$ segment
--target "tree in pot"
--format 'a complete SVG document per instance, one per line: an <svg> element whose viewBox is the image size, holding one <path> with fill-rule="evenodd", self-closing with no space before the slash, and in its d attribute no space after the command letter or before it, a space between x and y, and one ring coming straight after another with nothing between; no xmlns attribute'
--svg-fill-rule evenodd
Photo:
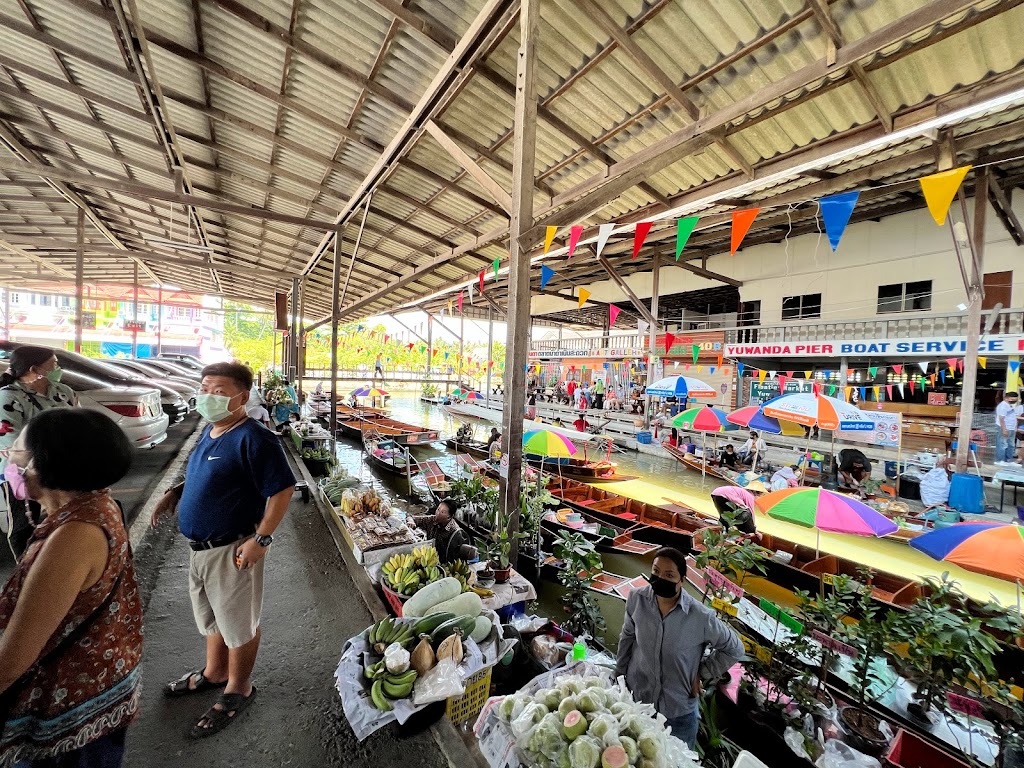
<svg viewBox="0 0 1024 768"><path fill-rule="evenodd" d="M603 570L603 561L593 544L580 534L561 531L553 549L555 556L561 560L563 566L559 573L559 580L567 591L560 599L568 616L563 623L563 627L575 636L588 635L595 638L604 633L607 624L590 588Z"/></svg>
<svg viewBox="0 0 1024 768"><path fill-rule="evenodd" d="M766 572L765 562L774 554L769 550L760 546L750 539L743 536L735 526L730 524L726 530L716 527L707 529L702 532L702 549L696 556L696 567L703 569L711 566L742 587L745 577L752 572L763 576ZM724 513L725 522L731 522Z"/></svg>
<svg viewBox="0 0 1024 768"><path fill-rule="evenodd" d="M846 729L851 745L864 753L876 756L881 755L888 746L889 738L881 729L882 719L869 711L869 707L895 685L898 678L888 664L887 651L901 617L878 604L872 597L870 589L859 589L851 610L861 618L856 624L842 624L836 627L836 634L855 651L852 674L848 681L855 705L842 708L839 713L842 726Z"/></svg>
<svg viewBox="0 0 1024 768"><path fill-rule="evenodd" d="M493 530L489 538L485 540L478 540L477 544L478 552L481 558L485 557L489 567L493 572L495 582L500 584L508 582L511 572L511 565L510 558L513 541L522 540L528 537L529 533L519 530L513 533L510 529L512 513L508 512L503 514L496 510L498 521L497 527Z"/></svg>
<svg viewBox="0 0 1024 768"><path fill-rule="evenodd" d="M908 714L926 723L930 722L932 711L947 711L947 696L950 686L957 682L967 682L972 676L978 680L991 679L995 674L993 658L998 651L998 643L992 635L985 631L983 619L971 615L968 609L969 602L956 581L949 579L948 573L943 573L941 578L927 577L927 595L913 603L896 627L895 640L907 643L905 662L907 676L918 686L913 701L908 707Z"/></svg>

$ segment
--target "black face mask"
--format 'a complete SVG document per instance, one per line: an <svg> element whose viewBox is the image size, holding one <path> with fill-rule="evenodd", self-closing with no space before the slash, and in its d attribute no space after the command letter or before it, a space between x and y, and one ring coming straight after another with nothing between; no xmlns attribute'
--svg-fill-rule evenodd
<svg viewBox="0 0 1024 768"><path fill-rule="evenodd" d="M674 582L653 575L646 578L652 586L653 593L658 597L667 598L676 597L678 584Z"/></svg>

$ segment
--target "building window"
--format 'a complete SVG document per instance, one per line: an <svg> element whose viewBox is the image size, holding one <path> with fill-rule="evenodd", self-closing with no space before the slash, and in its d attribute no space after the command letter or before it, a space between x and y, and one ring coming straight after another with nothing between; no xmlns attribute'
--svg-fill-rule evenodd
<svg viewBox="0 0 1024 768"><path fill-rule="evenodd" d="M71 301L70 297L66 296L60 296L59 299L59 304L60 308L65 309L70 309L71 305Z"/></svg>
<svg viewBox="0 0 1024 768"><path fill-rule="evenodd" d="M821 293L796 296L784 297L782 304L782 320L789 320L815 318L821 318Z"/></svg>
<svg viewBox="0 0 1024 768"><path fill-rule="evenodd" d="M44 307L48 307L52 306L52 297L48 295L40 295L38 305Z"/></svg>
<svg viewBox="0 0 1024 768"><path fill-rule="evenodd" d="M738 326L755 326L760 324L760 317L761 303L759 299L756 301L740 302L737 320Z"/></svg>
<svg viewBox="0 0 1024 768"><path fill-rule="evenodd" d="M884 285L878 287L877 310L878 314L899 312L926 311L931 310L932 288L932 280Z"/></svg>
<svg viewBox="0 0 1024 768"><path fill-rule="evenodd" d="M10 303L15 305L21 303L21 293L17 292L10 292Z"/></svg>

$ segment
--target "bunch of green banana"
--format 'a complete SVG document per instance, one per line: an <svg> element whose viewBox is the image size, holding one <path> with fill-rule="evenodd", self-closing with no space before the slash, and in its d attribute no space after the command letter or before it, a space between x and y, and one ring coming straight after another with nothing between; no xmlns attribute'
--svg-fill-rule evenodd
<svg viewBox="0 0 1024 768"><path fill-rule="evenodd" d="M382 655L385 649L391 644L396 642L405 647L409 645L416 636L413 632L413 623L404 623L390 617L386 617L372 626L367 637L368 643L377 655Z"/></svg>
<svg viewBox="0 0 1024 768"><path fill-rule="evenodd" d="M388 559L382 566L383 577L392 589L402 595L411 596L423 586L444 577L444 571L439 563L436 550L431 547L419 546L410 553L397 554Z"/></svg>
<svg viewBox="0 0 1024 768"><path fill-rule="evenodd" d="M371 687L371 701L379 710L387 712L393 710L392 700L398 700L407 698L411 695L414 683L417 677L417 673L413 668L400 675L395 675L385 672L383 677L375 679Z"/></svg>
<svg viewBox="0 0 1024 768"><path fill-rule="evenodd" d="M469 591L470 587L469 584L471 576L471 570L467 562L460 560L456 560L443 567L447 576L455 578L460 582L463 592Z"/></svg>

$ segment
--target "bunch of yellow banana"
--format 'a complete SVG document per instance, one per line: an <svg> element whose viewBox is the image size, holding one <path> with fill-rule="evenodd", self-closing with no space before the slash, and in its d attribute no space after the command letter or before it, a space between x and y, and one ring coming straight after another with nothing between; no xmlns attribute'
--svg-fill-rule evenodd
<svg viewBox="0 0 1024 768"><path fill-rule="evenodd" d="M485 599L490 598L495 596L495 594L492 590L474 585L468 590L476 593L480 598Z"/></svg>
<svg viewBox="0 0 1024 768"><path fill-rule="evenodd" d="M390 588L402 595L411 596L422 587L443 577L444 572L439 563L436 551L431 547L416 547L413 552L393 555L382 565L382 573Z"/></svg>
<svg viewBox="0 0 1024 768"><path fill-rule="evenodd" d="M374 680L371 686L371 700L375 707L382 711L390 711L394 708L390 701L407 698L411 695L414 683L418 675L415 670L411 669L400 675L395 675L388 673Z"/></svg>
<svg viewBox="0 0 1024 768"><path fill-rule="evenodd" d="M467 562L462 560L455 560L444 567L445 573L449 576L455 578L460 582L463 592L469 591L472 577L472 572Z"/></svg>

